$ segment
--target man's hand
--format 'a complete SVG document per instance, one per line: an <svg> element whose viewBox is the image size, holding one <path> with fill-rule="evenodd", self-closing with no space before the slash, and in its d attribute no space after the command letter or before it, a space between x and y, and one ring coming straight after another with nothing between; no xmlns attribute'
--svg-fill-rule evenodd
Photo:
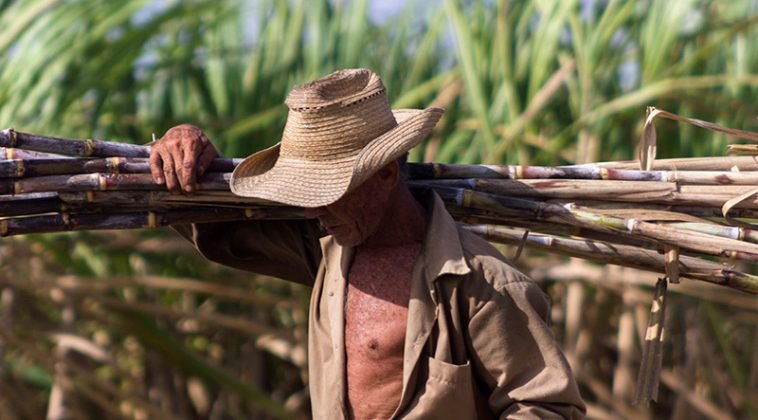
<svg viewBox="0 0 758 420"><path fill-rule="evenodd" d="M219 152L200 128L191 125L183 124L169 129L163 137L151 146L149 163L153 179L159 184L165 184L169 191L179 191L179 187L185 192L190 193L194 190L197 177L202 176L214 158L219 157Z"/></svg>

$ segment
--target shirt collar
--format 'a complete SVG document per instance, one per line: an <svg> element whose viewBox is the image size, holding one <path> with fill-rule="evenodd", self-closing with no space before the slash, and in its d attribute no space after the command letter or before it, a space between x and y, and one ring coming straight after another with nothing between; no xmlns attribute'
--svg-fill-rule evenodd
<svg viewBox="0 0 758 420"><path fill-rule="evenodd" d="M435 192L430 192L427 203L430 218L427 229L426 236L419 258L424 263L427 280L430 283L445 274L462 275L468 274L471 270L465 260L460 240L458 228L452 217L447 211L441 198Z"/></svg>
<svg viewBox="0 0 758 420"><path fill-rule="evenodd" d="M432 191L415 194L420 201L425 201L429 218L426 235L423 245L418 258L423 264L427 282L430 284L438 278L446 274L465 275L471 271L464 257L457 226L452 216L448 213L442 200L439 195ZM343 277L347 278L350 263L355 250L351 247L346 248L338 245L331 235L320 238L323 253L327 266L331 265L334 268L340 267ZM329 252L332 248L335 252Z"/></svg>

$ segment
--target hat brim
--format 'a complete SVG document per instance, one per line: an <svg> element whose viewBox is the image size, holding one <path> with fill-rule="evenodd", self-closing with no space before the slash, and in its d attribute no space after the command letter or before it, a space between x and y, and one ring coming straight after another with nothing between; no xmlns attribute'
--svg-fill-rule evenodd
<svg viewBox="0 0 758 420"><path fill-rule="evenodd" d="M392 110L398 125L372 140L356 155L332 160L311 161L280 156L280 144L276 145L253 154L245 159L235 168L230 181L231 191L238 196L252 197L284 204L310 208L328 205L336 201L346 193L359 185L379 169L420 143L431 131L437 123L444 111L439 108L429 108L422 110L402 109Z"/></svg>

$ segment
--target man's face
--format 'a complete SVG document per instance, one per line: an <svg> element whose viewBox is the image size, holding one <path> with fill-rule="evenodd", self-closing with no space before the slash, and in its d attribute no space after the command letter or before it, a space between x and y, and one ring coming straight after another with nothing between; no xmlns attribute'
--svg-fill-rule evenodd
<svg viewBox="0 0 758 420"><path fill-rule="evenodd" d="M377 232L389 204L391 190L387 188L386 175L383 168L358 187L346 194L336 202L326 206L306 209L306 218L317 218L326 232L334 237L337 243L343 246L356 246L361 244Z"/></svg>

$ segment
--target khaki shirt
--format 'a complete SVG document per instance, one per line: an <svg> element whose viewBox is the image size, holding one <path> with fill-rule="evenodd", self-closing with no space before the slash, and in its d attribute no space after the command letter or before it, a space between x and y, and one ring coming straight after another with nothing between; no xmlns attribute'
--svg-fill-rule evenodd
<svg viewBox="0 0 758 420"><path fill-rule="evenodd" d="M582 418L585 408L571 371L547 324L549 305L547 297L531 280L517 270L488 242L458 227L437 195L432 193L427 237L413 269L404 352L403 391L393 418L414 419L528 418ZM310 391L314 419L347 419L344 322L344 307L347 277L354 250L340 246L329 236L321 238L317 225L311 221L267 221L194 226L192 237L198 249L210 259L232 266L313 286L309 315L308 351Z"/></svg>

